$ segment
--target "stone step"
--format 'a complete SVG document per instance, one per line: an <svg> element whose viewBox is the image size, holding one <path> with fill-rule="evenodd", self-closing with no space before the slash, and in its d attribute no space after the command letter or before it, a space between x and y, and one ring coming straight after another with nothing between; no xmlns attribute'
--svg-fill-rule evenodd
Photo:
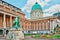
<svg viewBox="0 0 60 40"><path fill-rule="evenodd" d="M7 38L2 35L0 35L0 39L2 39L2 38L4 39Z"/></svg>

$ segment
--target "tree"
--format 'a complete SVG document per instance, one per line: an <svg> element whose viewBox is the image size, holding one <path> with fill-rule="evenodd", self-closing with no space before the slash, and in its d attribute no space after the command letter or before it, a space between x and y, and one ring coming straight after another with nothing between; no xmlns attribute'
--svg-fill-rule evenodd
<svg viewBox="0 0 60 40"><path fill-rule="evenodd" d="M56 28L54 28L55 33L58 33L59 31L60 26L57 24Z"/></svg>
<svg viewBox="0 0 60 40"><path fill-rule="evenodd" d="M55 27L59 28L60 28L60 27L57 23L57 26Z"/></svg>

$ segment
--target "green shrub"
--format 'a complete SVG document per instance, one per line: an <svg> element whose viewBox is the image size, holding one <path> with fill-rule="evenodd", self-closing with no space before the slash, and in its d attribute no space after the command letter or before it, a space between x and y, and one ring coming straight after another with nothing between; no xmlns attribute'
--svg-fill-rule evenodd
<svg viewBox="0 0 60 40"><path fill-rule="evenodd" d="M56 34L52 36L54 37L52 38L60 38L60 34Z"/></svg>

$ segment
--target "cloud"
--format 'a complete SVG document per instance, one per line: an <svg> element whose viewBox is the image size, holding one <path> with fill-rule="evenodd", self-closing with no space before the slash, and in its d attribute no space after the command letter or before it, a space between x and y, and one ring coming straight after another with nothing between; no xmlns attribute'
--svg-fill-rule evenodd
<svg viewBox="0 0 60 40"><path fill-rule="evenodd" d="M26 10L26 12L30 13L31 11L32 6L36 3L36 0L28 0L27 3L28 4L24 4L26 5L20 9L22 9L22 11ZM43 0L37 0L37 2L42 6L40 7L45 7L43 6L48 5L48 1L49 2L52 0L47 0L41 1ZM44 18L46 16L50 16L52 14L44 14ZM27 14L25 17L29 19L31 18L27 17Z"/></svg>
<svg viewBox="0 0 60 40"><path fill-rule="evenodd" d="M50 2L52 0L45 0L45 2Z"/></svg>
<svg viewBox="0 0 60 40"><path fill-rule="evenodd" d="M48 9L44 10L44 17L47 16L52 16L54 13L59 12L60 12L60 4L57 4L52 6Z"/></svg>
<svg viewBox="0 0 60 40"><path fill-rule="evenodd" d="M26 5L25 3L25 6L21 8L23 12L25 9L29 14L31 11L32 6L36 3L36 0L28 0L27 3ZM40 7L44 7L44 6L49 4L47 3L51 1L50 0L46 0L42 1L43 0L37 0L37 2L42 6Z"/></svg>
<svg viewBox="0 0 60 40"><path fill-rule="evenodd" d="M60 11L60 4L57 4L52 6L48 9L44 10L45 14L46 12L52 14L50 13L55 13L59 11Z"/></svg>

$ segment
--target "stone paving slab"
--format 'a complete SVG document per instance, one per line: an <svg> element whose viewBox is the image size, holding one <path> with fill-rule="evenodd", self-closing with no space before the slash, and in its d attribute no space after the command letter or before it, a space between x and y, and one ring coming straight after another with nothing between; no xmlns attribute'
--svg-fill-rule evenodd
<svg viewBox="0 0 60 40"><path fill-rule="evenodd" d="M39 39L27 37L26 39L26 36L24 40L60 40L60 39L40 39L39 37ZM0 37L0 40L6 40L5 37Z"/></svg>
<svg viewBox="0 0 60 40"><path fill-rule="evenodd" d="M26 40L60 40L60 39L37 39L29 38L31 39L27 38L29 39L23 39Z"/></svg>
<svg viewBox="0 0 60 40"><path fill-rule="evenodd" d="M6 38L4 37L0 37L0 40L6 40Z"/></svg>

